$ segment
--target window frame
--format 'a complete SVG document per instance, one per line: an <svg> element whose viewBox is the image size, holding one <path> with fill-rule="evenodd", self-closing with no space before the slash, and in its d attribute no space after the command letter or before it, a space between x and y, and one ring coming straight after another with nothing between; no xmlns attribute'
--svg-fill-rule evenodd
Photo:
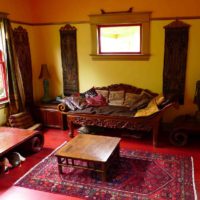
<svg viewBox="0 0 200 200"><path fill-rule="evenodd" d="M2 73L3 81L4 88L5 90L5 95L6 93L5 97L0 98L0 104L3 104L8 102L9 101L8 90L7 75L6 67L4 62L0 59L0 73Z"/></svg>
<svg viewBox="0 0 200 200"><path fill-rule="evenodd" d="M94 59L98 59L107 60L107 59L114 60L148 60L150 56L150 18L151 12L134 12L132 13L110 13L98 15L89 15L90 20L91 34L91 52L90 56ZM129 25L132 24L141 24L141 52L139 53L135 53L131 54L129 53L107 54L103 53L103 54L99 53L99 43L98 26L108 26L125 25Z"/></svg>
<svg viewBox="0 0 200 200"><path fill-rule="evenodd" d="M137 54L141 54L141 50L142 38L142 24L116 24L114 25L99 25L97 26L98 36L98 44L99 48L98 51L100 52L97 52L101 55L106 54L114 54L112 55L121 54L128 54L132 55ZM126 27L128 26L133 27L135 26L140 27L140 50L136 52L127 52L129 51L125 52L102 52L101 47L101 28L108 27Z"/></svg>
<svg viewBox="0 0 200 200"><path fill-rule="evenodd" d="M3 18L7 18L8 13L4 13L0 12L0 42L2 43L0 51L0 72L2 76L3 84L5 92L5 96L1 98L0 96L0 108L2 108L5 104L9 102L9 91L8 78L8 74L5 59L6 61L6 40L5 31L3 23Z"/></svg>

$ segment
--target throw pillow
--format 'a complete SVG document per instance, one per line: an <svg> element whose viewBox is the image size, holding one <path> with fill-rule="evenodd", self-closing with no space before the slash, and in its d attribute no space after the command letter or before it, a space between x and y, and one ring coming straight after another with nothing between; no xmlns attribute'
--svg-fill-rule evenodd
<svg viewBox="0 0 200 200"><path fill-rule="evenodd" d="M86 101L88 105L93 106L103 106L107 105L107 103L105 97L104 97L100 94L94 97L90 97L86 98Z"/></svg>
<svg viewBox="0 0 200 200"><path fill-rule="evenodd" d="M109 96L109 105L122 106L124 102L124 91L110 91Z"/></svg>
<svg viewBox="0 0 200 200"><path fill-rule="evenodd" d="M127 107L131 107L138 99L139 97L140 99L140 94L130 93L126 93L125 95L125 99L123 105L123 106Z"/></svg>
<svg viewBox="0 0 200 200"><path fill-rule="evenodd" d="M83 95L87 98L88 97L92 97L97 96L97 93L94 87L92 87L92 88L81 94Z"/></svg>
<svg viewBox="0 0 200 200"><path fill-rule="evenodd" d="M71 103L70 97L66 97L61 101L66 104L70 110L74 110L73 111L77 109L76 106L73 106L75 105Z"/></svg>
<svg viewBox="0 0 200 200"><path fill-rule="evenodd" d="M109 91L107 90L96 90L97 94L101 94L106 100L107 103L108 101L108 97Z"/></svg>
<svg viewBox="0 0 200 200"><path fill-rule="evenodd" d="M134 117L138 117L149 116L159 111L157 104L155 100L155 98L153 98L145 108L138 110L134 116Z"/></svg>
<svg viewBox="0 0 200 200"><path fill-rule="evenodd" d="M73 105L78 109L85 109L83 108L87 107L87 103L84 97L83 99L81 96L72 96L68 98Z"/></svg>
<svg viewBox="0 0 200 200"><path fill-rule="evenodd" d="M159 94L159 95L155 97L155 100L158 106L162 104L163 103L165 99L163 95L161 94Z"/></svg>
<svg viewBox="0 0 200 200"><path fill-rule="evenodd" d="M130 108L130 111L132 111L140 109L146 107L153 97L154 96L151 96L148 92L147 94L144 90L140 95L139 97Z"/></svg>

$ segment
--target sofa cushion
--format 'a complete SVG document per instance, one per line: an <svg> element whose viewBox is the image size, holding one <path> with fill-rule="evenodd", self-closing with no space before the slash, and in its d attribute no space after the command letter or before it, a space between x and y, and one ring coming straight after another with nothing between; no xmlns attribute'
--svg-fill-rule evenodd
<svg viewBox="0 0 200 200"><path fill-rule="evenodd" d="M71 96L67 98L67 101L69 105L69 101L75 108L76 109L77 108L78 109L82 109L86 107L87 106L87 102L86 102L85 98L84 98L80 96Z"/></svg>
<svg viewBox="0 0 200 200"><path fill-rule="evenodd" d="M74 111L75 110L77 109L75 105L72 103L70 97L66 97L61 101L66 104L69 109Z"/></svg>
<svg viewBox="0 0 200 200"><path fill-rule="evenodd" d="M124 101L123 106L128 107L130 107L136 102L139 97L140 99L140 94L130 93L125 93L125 97Z"/></svg>
<svg viewBox="0 0 200 200"><path fill-rule="evenodd" d="M140 94L139 98L133 103L133 104L130 108L131 111L137 110L142 108L146 107L153 97L153 96L148 93L144 91Z"/></svg>
<svg viewBox="0 0 200 200"><path fill-rule="evenodd" d="M104 97L100 94L96 95L98 96L90 97L86 98L86 101L88 105L93 106L103 106L107 105L107 103L105 97Z"/></svg>
<svg viewBox="0 0 200 200"><path fill-rule="evenodd" d="M106 102L108 102L108 98L109 92L108 90L96 90L97 94L101 94L106 100Z"/></svg>
<svg viewBox="0 0 200 200"><path fill-rule="evenodd" d="M159 95L155 97L156 104L159 106L160 105L165 101L165 99L163 95L164 94L159 94Z"/></svg>
<svg viewBox="0 0 200 200"><path fill-rule="evenodd" d="M124 102L124 91L110 91L109 94L109 105L122 106Z"/></svg>
<svg viewBox="0 0 200 200"><path fill-rule="evenodd" d="M28 112L21 112L19 113L10 115L8 119L9 125L12 127L27 129L36 130L40 130L42 128L42 124L38 123L35 123L35 122L32 117Z"/></svg>
<svg viewBox="0 0 200 200"><path fill-rule="evenodd" d="M90 88L90 89L83 93L81 94L85 96L84 97L88 98L86 97L92 97L97 96L97 93L94 87Z"/></svg>

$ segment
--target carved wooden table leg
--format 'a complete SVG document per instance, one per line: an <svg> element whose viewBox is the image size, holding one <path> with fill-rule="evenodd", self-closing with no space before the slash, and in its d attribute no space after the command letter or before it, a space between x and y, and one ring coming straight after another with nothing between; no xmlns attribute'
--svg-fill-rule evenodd
<svg viewBox="0 0 200 200"><path fill-rule="evenodd" d="M159 124L158 122L156 126L155 124L152 130L153 140L153 145L154 147L158 147L159 146L158 143L158 138L159 128Z"/></svg>
<svg viewBox="0 0 200 200"><path fill-rule="evenodd" d="M62 168L62 158L61 157L57 157L58 165L58 170L61 175L63 173Z"/></svg>
<svg viewBox="0 0 200 200"><path fill-rule="evenodd" d="M69 116L67 121L68 121L69 134L68 132L69 137L73 138L74 136L74 125L71 118Z"/></svg>
<svg viewBox="0 0 200 200"><path fill-rule="evenodd" d="M102 181L106 181L107 179L107 175L106 177L107 173L107 170L106 163L102 163L101 166L102 173L101 171L102 177L101 175Z"/></svg>

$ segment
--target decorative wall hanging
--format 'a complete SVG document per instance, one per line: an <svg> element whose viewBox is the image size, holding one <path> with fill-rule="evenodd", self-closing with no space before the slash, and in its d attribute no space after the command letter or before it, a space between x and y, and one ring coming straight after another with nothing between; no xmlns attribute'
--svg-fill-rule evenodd
<svg viewBox="0 0 200 200"><path fill-rule="evenodd" d="M163 94L167 97L172 98L175 100L180 104L184 104L184 99L185 81L186 67L187 59L188 41L189 29L190 25L187 24L177 20L164 27L165 29L165 45L164 60L163 81Z"/></svg>
<svg viewBox="0 0 200 200"><path fill-rule="evenodd" d="M21 76L23 84L25 97L25 106L28 110L29 109L33 106L33 92L32 73L32 67L30 49L28 35L27 30L20 26L19 27L14 29L13 31L13 35L16 53L18 59L20 71Z"/></svg>
<svg viewBox="0 0 200 200"><path fill-rule="evenodd" d="M63 69L63 85L64 95L67 96L68 96L74 93L75 92L79 92L79 88L78 71L77 51L76 31L76 28L68 24L63 27L62 26L60 30L61 48L62 67Z"/></svg>

